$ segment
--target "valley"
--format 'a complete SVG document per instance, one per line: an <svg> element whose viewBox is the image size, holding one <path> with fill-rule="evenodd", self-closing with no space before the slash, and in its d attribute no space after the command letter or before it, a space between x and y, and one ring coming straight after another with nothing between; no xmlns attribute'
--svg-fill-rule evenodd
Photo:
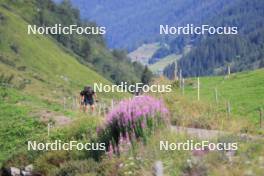
<svg viewBox="0 0 264 176"><path fill-rule="evenodd" d="M78 0L74 1L48 0L39 1L13 0L1 0L0 6L0 176L27 176L31 175L46 176L151 176L160 174L166 176L263 176L264 169L264 71L262 67L263 53L262 27L263 3L256 0L212 1L180 0L158 1L122 1L118 0L100 1L90 1ZM167 23L171 26L175 25L193 22L198 25L205 21L220 25L226 22L230 25L238 25L242 31L241 35L231 37L210 35L198 36L156 36L156 24ZM78 34L27 34L27 27L34 24L44 27L59 24L66 26L73 24L95 28L107 26L107 36ZM168 87L170 91L145 93L141 90L134 93L127 91L128 87L138 83L145 86L155 86ZM189 145L210 143L219 147L235 144L235 148L222 150L212 149L208 146L201 148L182 149ZM98 90L87 91L88 87L97 86ZM66 149L70 144L74 144L71 151ZM166 144L166 150L161 150L161 144ZM28 144L32 146L29 151Z"/></svg>
<svg viewBox="0 0 264 176"><path fill-rule="evenodd" d="M153 43L151 44L145 44L141 46L134 51L128 54L128 55L131 59L132 61L136 61L141 63L145 65L149 64L148 63L148 61L159 48L159 44L157 43Z"/></svg>

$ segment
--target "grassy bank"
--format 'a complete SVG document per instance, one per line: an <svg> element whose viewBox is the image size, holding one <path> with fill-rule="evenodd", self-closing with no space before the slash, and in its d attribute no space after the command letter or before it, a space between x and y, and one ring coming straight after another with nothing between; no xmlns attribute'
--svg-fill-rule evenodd
<svg viewBox="0 0 264 176"><path fill-rule="evenodd" d="M221 105L225 104L230 101L231 113L245 118L248 118L255 122L259 119L259 110L260 108L264 109L264 68L256 71L237 73L232 74L228 77L223 76L211 77L204 77L200 78L200 100L203 102L207 102L214 106L218 103ZM187 80L185 88L185 95L191 100L197 100L197 79L191 79ZM216 91L217 91L218 102L216 102Z"/></svg>

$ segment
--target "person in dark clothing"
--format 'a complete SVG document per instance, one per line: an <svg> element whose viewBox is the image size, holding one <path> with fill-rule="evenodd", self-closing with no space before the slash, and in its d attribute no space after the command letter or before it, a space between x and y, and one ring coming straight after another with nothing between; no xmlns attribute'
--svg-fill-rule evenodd
<svg viewBox="0 0 264 176"><path fill-rule="evenodd" d="M86 112L88 111L88 104L91 108L92 113L94 110L94 102L96 98L96 94L95 93L90 86L86 86L88 87L85 87L83 91L80 92L81 100L81 109L85 110L83 111Z"/></svg>

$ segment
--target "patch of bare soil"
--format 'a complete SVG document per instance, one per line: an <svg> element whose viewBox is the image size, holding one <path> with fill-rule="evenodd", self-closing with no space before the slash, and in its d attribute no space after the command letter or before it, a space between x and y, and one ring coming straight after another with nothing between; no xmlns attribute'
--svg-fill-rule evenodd
<svg viewBox="0 0 264 176"><path fill-rule="evenodd" d="M61 126L69 124L72 122L72 119L66 116L59 114L58 113L46 110L42 110L44 111L40 111L34 114L34 116L40 117L39 118L39 120L42 122L47 123L51 122L54 123L55 126Z"/></svg>

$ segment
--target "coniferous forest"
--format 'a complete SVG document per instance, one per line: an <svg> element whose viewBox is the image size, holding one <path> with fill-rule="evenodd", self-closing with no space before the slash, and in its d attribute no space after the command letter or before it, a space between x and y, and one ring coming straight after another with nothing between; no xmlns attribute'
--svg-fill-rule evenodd
<svg viewBox="0 0 264 176"><path fill-rule="evenodd" d="M254 1L240 1L234 5L228 6L221 12L220 17L213 18L207 22L217 25L236 25L239 29L239 35L235 36L230 36L212 35L202 37L193 41L193 49L186 55L181 58L177 67L181 68L184 76L193 76L214 75L226 73L227 66L231 66L231 72L237 72L245 70L252 70L263 67L264 59L263 55L264 53L263 43L264 39L264 11L262 7L264 7L264 1L252 0ZM174 69L174 65L169 65L163 72L170 77L173 69Z"/></svg>

